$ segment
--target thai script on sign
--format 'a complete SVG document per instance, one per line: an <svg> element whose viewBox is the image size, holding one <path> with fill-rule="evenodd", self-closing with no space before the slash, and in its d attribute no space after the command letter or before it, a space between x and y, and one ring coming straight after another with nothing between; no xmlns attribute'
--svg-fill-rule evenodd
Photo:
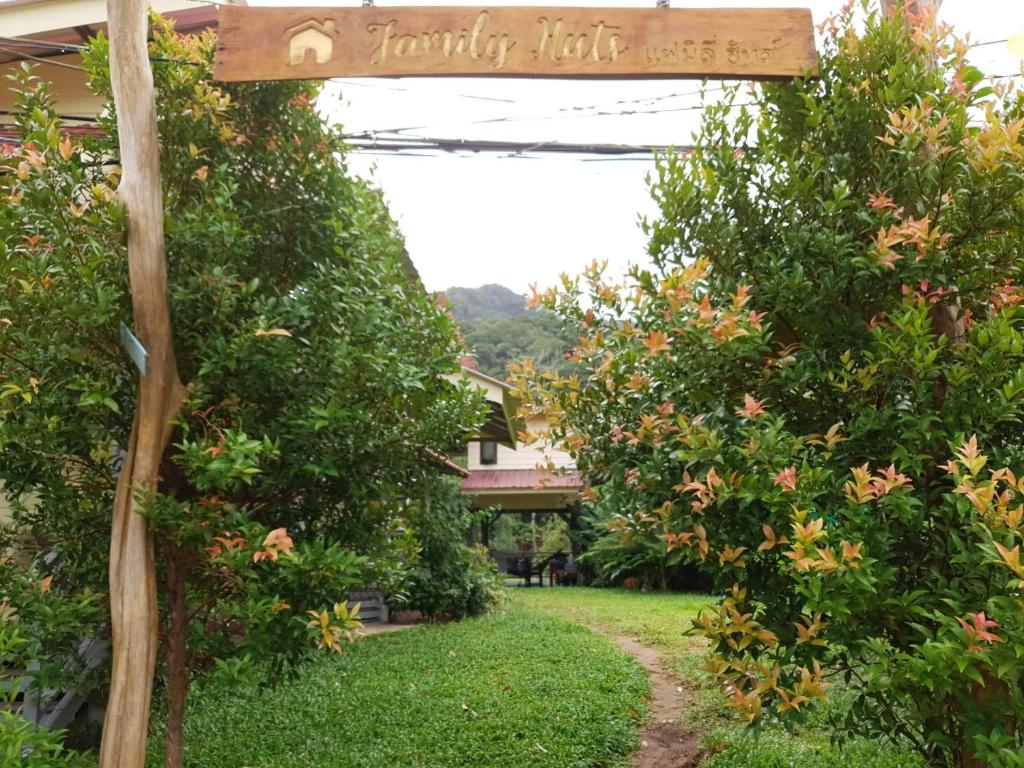
<svg viewBox="0 0 1024 768"><path fill-rule="evenodd" d="M769 46L761 46L745 41L729 40L723 43L716 37L711 39L698 40L686 39L665 47L646 47L645 52L646 62L653 64L700 64L710 66L727 62L732 65L745 65L753 67L774 64L777 58L777 53L786 47L779 38L774 38Z"/></svg>

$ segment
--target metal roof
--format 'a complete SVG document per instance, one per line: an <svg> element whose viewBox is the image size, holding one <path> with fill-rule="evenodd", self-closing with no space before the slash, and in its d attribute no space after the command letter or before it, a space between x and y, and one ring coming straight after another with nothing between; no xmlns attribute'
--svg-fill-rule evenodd
<svg viewBox="0 0 1024 768"><path fill-rule="evenodd" d="M16 38L4 37L0 44L0 65L27 59L34 60L62 56L77 52L77 47L87 43L89 38L106 27L105 14L91 23L71 26L67 25L56 7L45 29L21 32ZM174 20L176 31L180 33L189 33L217 27L217 10L213 5L167 11L163 16ZM0 12L13 13L18 10L47 4L38 0L11 0L0 3Z"/></svg>
<svg viewBox="0 0 1024 768"><path fill-rule="evenodd" d="M471 470L468 477L462 482L462 490L470 491L520 489L546 490L551 489L581 489L583 485L582 474L578 471L572 470L564 474L557 474L535 469L516 469L514 470Z"/></svg>

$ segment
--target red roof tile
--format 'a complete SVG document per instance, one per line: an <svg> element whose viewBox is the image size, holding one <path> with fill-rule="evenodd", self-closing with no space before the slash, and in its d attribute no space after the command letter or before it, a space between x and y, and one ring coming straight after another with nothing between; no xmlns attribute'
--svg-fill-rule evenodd
<svg viewBox="0 0 1024 768"><path fill-rule="evenodd" d="M534 469L518 470L471 470L468 477L462 483L462 490L539 489L580 489L583 485L581 473L575 470L562 474L554 474Z"/></svg>

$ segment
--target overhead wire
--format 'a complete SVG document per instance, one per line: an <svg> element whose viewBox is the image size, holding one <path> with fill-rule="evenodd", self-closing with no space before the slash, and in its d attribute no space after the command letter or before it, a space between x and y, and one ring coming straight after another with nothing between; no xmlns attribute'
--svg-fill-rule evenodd
<svg viewBox="0 0 1024 768"><path fill-rule="evenodd" d="M0 52L10 55L20 57L44 64L79 71L86 71L84 66L63 62L55 61L50 58L36 56L23 51L19 51L0 46Z"/></svg>
<svg viewBox="0 0 1024 768"><path fill-rule="evenodd" d="M0 51L10 55L32 60L44 64L85 71L84 66L54 61L51 57L62 55L69 55L87 50L88 46L79 44L40 40L29 38L0 36L0 40L6 44L12 44L21 45L27 48L49 48L54 51L50 56L39 56L20 50L14 50L0 46ZM191 66L199 66L196 62L160 56L150 56L149 61L157 63L173 63ZM0 62L0 66L11 63L13 62Z"/></svg>
<svg viewBox="0 0 1024 768"><path fill-rule="evenodd" d="M405 93L411 93L410 89L373 83L360 82L350 78L332 78L327 82L344 86L350 86L383 90ZM513 99L509 99L471 94L463 94L446 94L446 96L453 97L513 104L520 103Z"/></svg>
<svg viewBox="0 0 1024 768"><path fill-rule="evenodd" d="M594 142L524 141L475 139L451 139L439 137L427 137L420 139L411 139L399 138L384 140L355 139L349 146L355 148L398 151L427 149L460 152L484 152L579 153L601 155L618 155L643 154L671 149L669 145L653 144L614 144ZM680 145L674 148L684 152L693 149L692 145Z"/></svg>
<svg viewBox="0 0 1024 768"><path fill-rule="evenodd" d="M99 118L93 115L76 115L65 113L56 113L56 117L62 120L91 123L99 123ZM22 113L16 110L4 109L0 109L0 115L9 116L15 116Z"/></svg>

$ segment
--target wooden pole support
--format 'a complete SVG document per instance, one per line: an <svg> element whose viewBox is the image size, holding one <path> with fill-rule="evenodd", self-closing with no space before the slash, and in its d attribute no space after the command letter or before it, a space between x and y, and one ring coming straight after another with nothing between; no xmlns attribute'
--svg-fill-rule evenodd
<svg viewBox="0 0 1024 768"><path fill-rule="evenodd" d="M113 511L109 570L112 632L112 677L100 753L100 768L144 768L150 706L157 651L158 608L152 536L146 520L138 514L138 505L156 492L162 458L171 437L172 423L186 392L179 379L172 345L163 226L163 198L161 189L154 88L147 43L148 11L146 0L107 0L111 80L117 119L122 173L117 193L127 212L127 249L132 304L136 334L150 356L147 374L139 379L137 405L125 461L119 477Z"/></svg>

